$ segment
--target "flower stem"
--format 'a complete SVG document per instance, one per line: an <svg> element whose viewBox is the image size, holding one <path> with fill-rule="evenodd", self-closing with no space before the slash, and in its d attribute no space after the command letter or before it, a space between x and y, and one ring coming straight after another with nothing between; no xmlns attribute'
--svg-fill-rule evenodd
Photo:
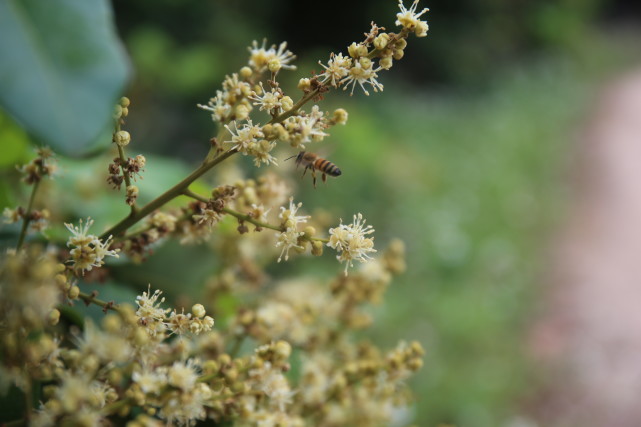
<svg viewBox="0 0 641 427"><path fill-rule="evenodd" d="M27 232L28 226L31 220L31 212L35 198L36 193L38 189L41 180L40 179L34 182L31 194L27 209L25 213L23 218L23 222L17 245L16 250L20 250L24 242Z"/></svg>
<svg viewBox="0 0 641 427"><path fill-rule="evenodd" d="M214 167L234 154L238 152L236 149L231 149L213 159L207 160L200 166L184 179L161 195L153 200L136 212L132 212L129 216L125 218L105 232L100 237L101 240L108 238L111 235L117 236L142 219L152 212L183 193L186 188L197 179Z"/></svg>
<svg viewBox="0 0 641 427"><path fill-rule="evenodd" d="M111 310L119 312L119 309L115 306L113 302L107 302L96 298L93 294L88 294L83 292L79 292L78 298L82 300L87 304L93 304L97 305L101 307L105 310ZM96 294L98 292L94 291Z"/></svg>

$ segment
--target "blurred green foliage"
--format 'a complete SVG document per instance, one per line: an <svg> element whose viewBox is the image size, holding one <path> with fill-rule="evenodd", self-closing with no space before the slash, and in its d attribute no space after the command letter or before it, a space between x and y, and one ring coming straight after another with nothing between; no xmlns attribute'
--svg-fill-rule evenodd
<svg viewBox="0 0 641 427"><path fill-rule="evenodd" d="M30 0L18 1L8 0L0 3L0 105L21 123L27 131L44 144L48 144L61 153L78 156L86 154L93 146L100 132L104 130L111 118L113 106L128 78L129 63L114 30L110 6L107 0L63 0L54 3ZM106 147L108 143L103 140L102 147Z"/></svg>
<svg viewBox="0 0 641 427"><path fill-rule="evenodd" d="M331 93L322 108L345 107L351 115L347 126L334 128L325 149L344 174L314 190L308 180L300 181L298 195L308 213L322 207L347 220L360 211L376 229L376 243L381 249L390 238L400 236L408 245L408 272L393 285L383 306L376 308L377 322L370 336L390 345L400 338L421 340L428 353L423 371L415 383L419 426L448 422L463 426L498 426L517 414L535 379L524 348L524 334L541 270L542 252L562 204L565 189L560 183L572 134L600 77L622 66L621 54L632 51L619 42L593 36L591 23L602 1L514 2L509 0L445 2L430 2L430 37L412 41L404 59L382 78L386 91L369 98ZM155 196L187 173L187 164L203 157L214 130L208 114L194 107L212 97L224 74L234 72L244 64L247 44L266 35L274 43L286 38L301 58L300 69L284 87L293 87L297 78L319 68L314 61L326 59L330 50L341 50L367 28L371 19L391 28L396 10L390 2L358 3L362 7L339 8L337 2L321 7L285 1L264 2L116 0L117 21L137 74L128 94L133 101L127 127L133 136L132 147L148 156L146 178L139 183L142 199ZM176 297L179 291L198 297L206 277L217 269L217 260L195 247L185 249L173 243L160 248L141 266L113 265L114 278L100 289L104 298L127 299L150 283ZM90 215L102 221L97 231L126 214L127 208L110 192L92 192L106 176L106 162L99 158L85 162L63 161L61 182L68 193L59 195L58 221ZM8 207L25 200L12 171L14 162L25 160L27 136L6 117L0 116L0 155L3 176L0 199ZM270 271L274 279L309 270L328 277L340 269L329 255L322 260L297 258ZM551 48L555 52L538 60L524 59L534 46ZM172 276L174 265L189 266L189 276ZM433 81L457 83L437 91L426 86ZM325 31L329 15L336 25ZM5 243L13 236L3 228ZM523 64L503 67L510 60ZM62 227L50 232L62 236ZM249 159L242 159L253 174Z"/></svg>

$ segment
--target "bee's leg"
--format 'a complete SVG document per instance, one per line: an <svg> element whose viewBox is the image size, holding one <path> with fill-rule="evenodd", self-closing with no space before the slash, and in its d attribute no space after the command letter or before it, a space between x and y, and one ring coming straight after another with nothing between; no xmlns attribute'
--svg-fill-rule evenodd
<svg viewBox="0 0 641 427"><path fill-rule="evenodd" d="M322 175L322 181L325 183L327 179L327 176L324 172Z"/></svg>
<svg viewBox="0 0 641 427"><path fill-rule="evenodd" d="M309 166L306 166L303 173L302 177L304 177L306 173L309 168Z"/></svg>
<svg viewBox="0 0 641 427"><path fill-rule="evenodd" d="M314 188L316 188L316 175L314 170L312 168L312 171L313 183Z"/></svg>

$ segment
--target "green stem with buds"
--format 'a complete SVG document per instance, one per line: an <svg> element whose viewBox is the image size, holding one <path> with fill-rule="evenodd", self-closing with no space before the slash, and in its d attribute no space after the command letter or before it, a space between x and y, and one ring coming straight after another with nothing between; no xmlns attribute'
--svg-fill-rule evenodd
<svg viewBox="0 0 641 427"><path fill-rule="evenodd" d="M187 177L158 197L146 205L136 212L134 212L112 227L100 236L101 240L108 238L111 235L117 235L123 232L154 211L183 193L186 188L197 179L214 167L234 154L237 153L237 149L231 149L211 160L205 162Z"/></svg>

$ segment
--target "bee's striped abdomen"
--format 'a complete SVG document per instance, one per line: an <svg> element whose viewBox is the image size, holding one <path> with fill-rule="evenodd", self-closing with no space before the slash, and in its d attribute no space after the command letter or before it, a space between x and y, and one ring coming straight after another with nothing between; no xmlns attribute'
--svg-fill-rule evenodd
<svg viewBox="0 0 641 427"><path fill-rule="evenodd" d="M319 158L314 162L313 167L318 170L325 174L335 177L340 176L342 173L338 167L334 164L328 160Z"/></svg>

